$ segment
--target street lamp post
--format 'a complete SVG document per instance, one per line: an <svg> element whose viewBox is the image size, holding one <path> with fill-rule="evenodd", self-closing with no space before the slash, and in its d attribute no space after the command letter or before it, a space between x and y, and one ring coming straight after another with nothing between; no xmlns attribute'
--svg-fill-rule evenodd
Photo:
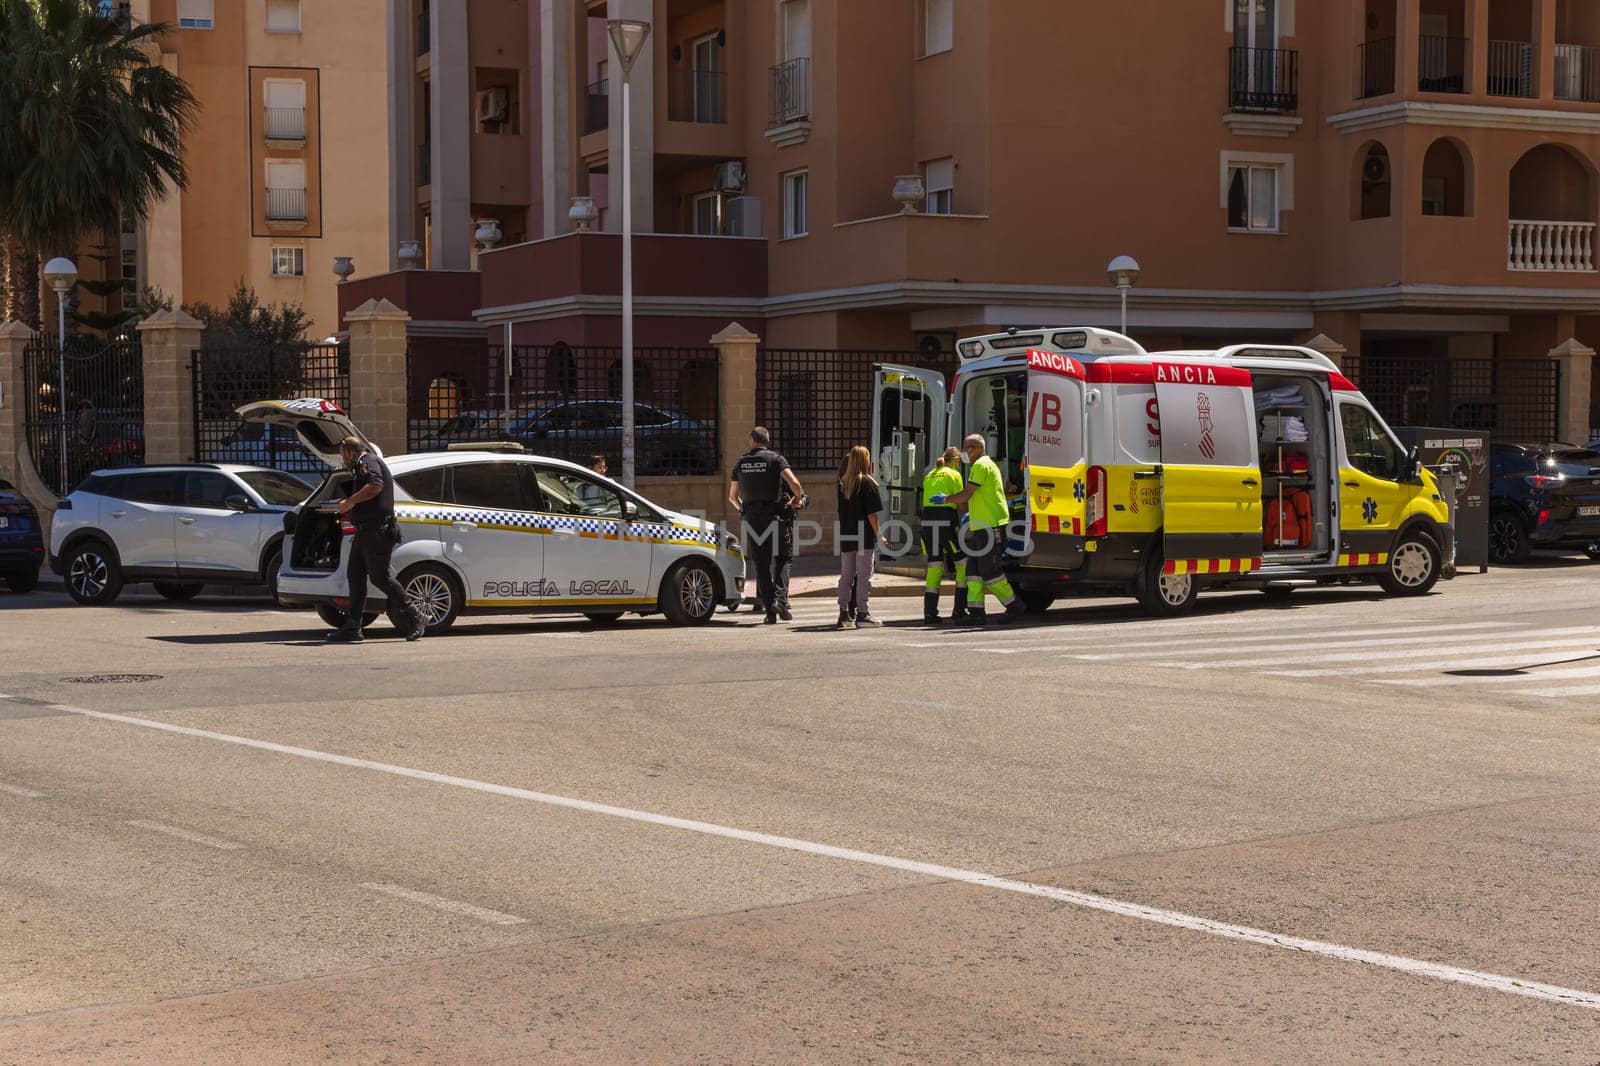
<svg viewBox="0 0 1600 1066"><path fill-rule="evenodd" d="M623 70L622 114L622 333L622 483L632 489L635 483L635 430L633 321L631 145L630 86L631 69L650 33L650 23L642 20L612 19L608 21L608 30Z"/></svg>
<svg viewBox="0 0 1600 1066"><path fill-rule="evenodd" d="M1128 294L1140 275L1140 266L1132 257L1124 255L1116 257L1109 265L1107 271L1109 279L1119 291L1121 299L1121 333L1126 335L1128 330L1127 311Z"/></svg>
<svg viewBox="0 0 1600 1066"><path fill-rule="evenodd" d="M77 268L72 261L63 257L56 257L46 264L43 273L44 279L52 287L57 297L58 309L58 388L57 407L60 424L59 442L60 446L59 469L61 495L65 496L69 492L67 455L68 441L65 376L66 354L65 313L66 297L77 281Z"/></svg>

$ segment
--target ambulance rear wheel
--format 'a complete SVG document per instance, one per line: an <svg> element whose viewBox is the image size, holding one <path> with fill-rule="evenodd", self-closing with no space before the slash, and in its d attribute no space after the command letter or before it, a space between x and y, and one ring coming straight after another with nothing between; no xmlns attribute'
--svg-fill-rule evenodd
<svg viewBox="0 0 1600 1066"><path fill-rule="evenodd" d="M1028 614L1042 614L1048 611L1055 602L1057 597L1047 591L1023 589L1016 592Z"/></svg>
<svg viewBox="0 0 1600 1066"><path fill-rule="evenodd" d="M1159 616L1174 616L1184 614L1193 608L1197 597L1197 586L1193 574L1173 575L1164 573L1164 561L1158 552L1149 552L1136 587L1137 598L1148 614Z"/></svg>
<svg viewBox="0 0 1600 1066"><path fill-rule="evenodd" d="M1378 579L1381 587L1392 595L1416 596L1425 594L1431 590L1440 577L1440 553L1433 541L1421 532L1407 533L1391 554L1387 568Z"/></svg>

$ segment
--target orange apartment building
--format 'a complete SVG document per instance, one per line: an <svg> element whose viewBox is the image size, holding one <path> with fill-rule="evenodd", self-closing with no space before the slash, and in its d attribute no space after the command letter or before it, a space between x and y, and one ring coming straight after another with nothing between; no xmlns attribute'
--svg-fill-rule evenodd
<svg viewBox="0 0 1600 1066"><path fill-rule="evenodd" d="M145 223L122 236L123 277L129 295L154 285L181 303L224 303L238 280L252 286L264 303L294 301L307 309L312 336L319 339L338 328L336 256L377 268L389 260L385 53L383 0L134 0L125 7L136 22L166 22L175 28L160 39L160 62L187 80L202 108L185 146L191 181L186 192L171 191Z"/></svg>
<svg viewBox="0 0 1600 1066"><path fill-rule="evenodd" d="M350 285L341 305L383 292L410 309L421 332L513 331L518 341L616 344L620 300L615 171L621 156L619 74L604 31L606 17L648 18L654 31L631 76L639 343L696 343L735 318L778 347L948 350L962 333L1044 323L1116 326L1119 302L1104 273L1114 255L1133 254L1144 268L1130 305L1130 333L1152 348L1241 340L1312 341L1336 350L1395 420L1489 422L1503 435L1585 438L1599 422L1592 347L1600 343L1596 224L1600 219L1600 4L1584 0L712 0L389 0L391 275Z"/></svg>

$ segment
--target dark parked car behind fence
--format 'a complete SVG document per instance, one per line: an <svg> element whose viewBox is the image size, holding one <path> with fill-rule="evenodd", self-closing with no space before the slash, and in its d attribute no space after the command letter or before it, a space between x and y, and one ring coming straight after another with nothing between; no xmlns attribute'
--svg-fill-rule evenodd
<svg viewBox="0 0 1600 1066"><path fill-rule="evenodd" d="M1572 548L1585 550L1592 558L1600 558L1600 451L1574 448L1566 445L1494 444L1491 451L1490 559L1497 564L1525 561L1534 548Z"/></svg>

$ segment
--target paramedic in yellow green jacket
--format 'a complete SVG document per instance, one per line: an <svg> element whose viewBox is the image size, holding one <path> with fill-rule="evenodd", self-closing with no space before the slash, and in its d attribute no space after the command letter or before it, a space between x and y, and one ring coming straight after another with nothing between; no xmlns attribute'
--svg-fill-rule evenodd
<svg viewBox="0 0 1600 1066"><path fill-rule="evenodd" d="M941 620L938 609L939 591L947 565L953 567L955 584L953 620L963 620L967 613L967 566L959 544L960 514L957 508L946 503L934 503L935 498L946 499L961 492L965 484L960 469L961 451L950 446L923 480L920 515L922 547L927 561L925 580L924 617L927 624L938 624Z"/></svg>
<svg viewBox="0 0 1600 1066"><path fill-rule="evenodd" d="M969 521L963 544L969 563L967 588L969 617L980 625L986 620L984 606L984 592L992 593L1006 609L1002 621L1012 621L1025 613L1025 608L1005 577L1003 568L1010 512L999 467L985 453L985 440L980 434L965 437L962 449L970 463L966 489L939 502L967 506Z"/></svg>

